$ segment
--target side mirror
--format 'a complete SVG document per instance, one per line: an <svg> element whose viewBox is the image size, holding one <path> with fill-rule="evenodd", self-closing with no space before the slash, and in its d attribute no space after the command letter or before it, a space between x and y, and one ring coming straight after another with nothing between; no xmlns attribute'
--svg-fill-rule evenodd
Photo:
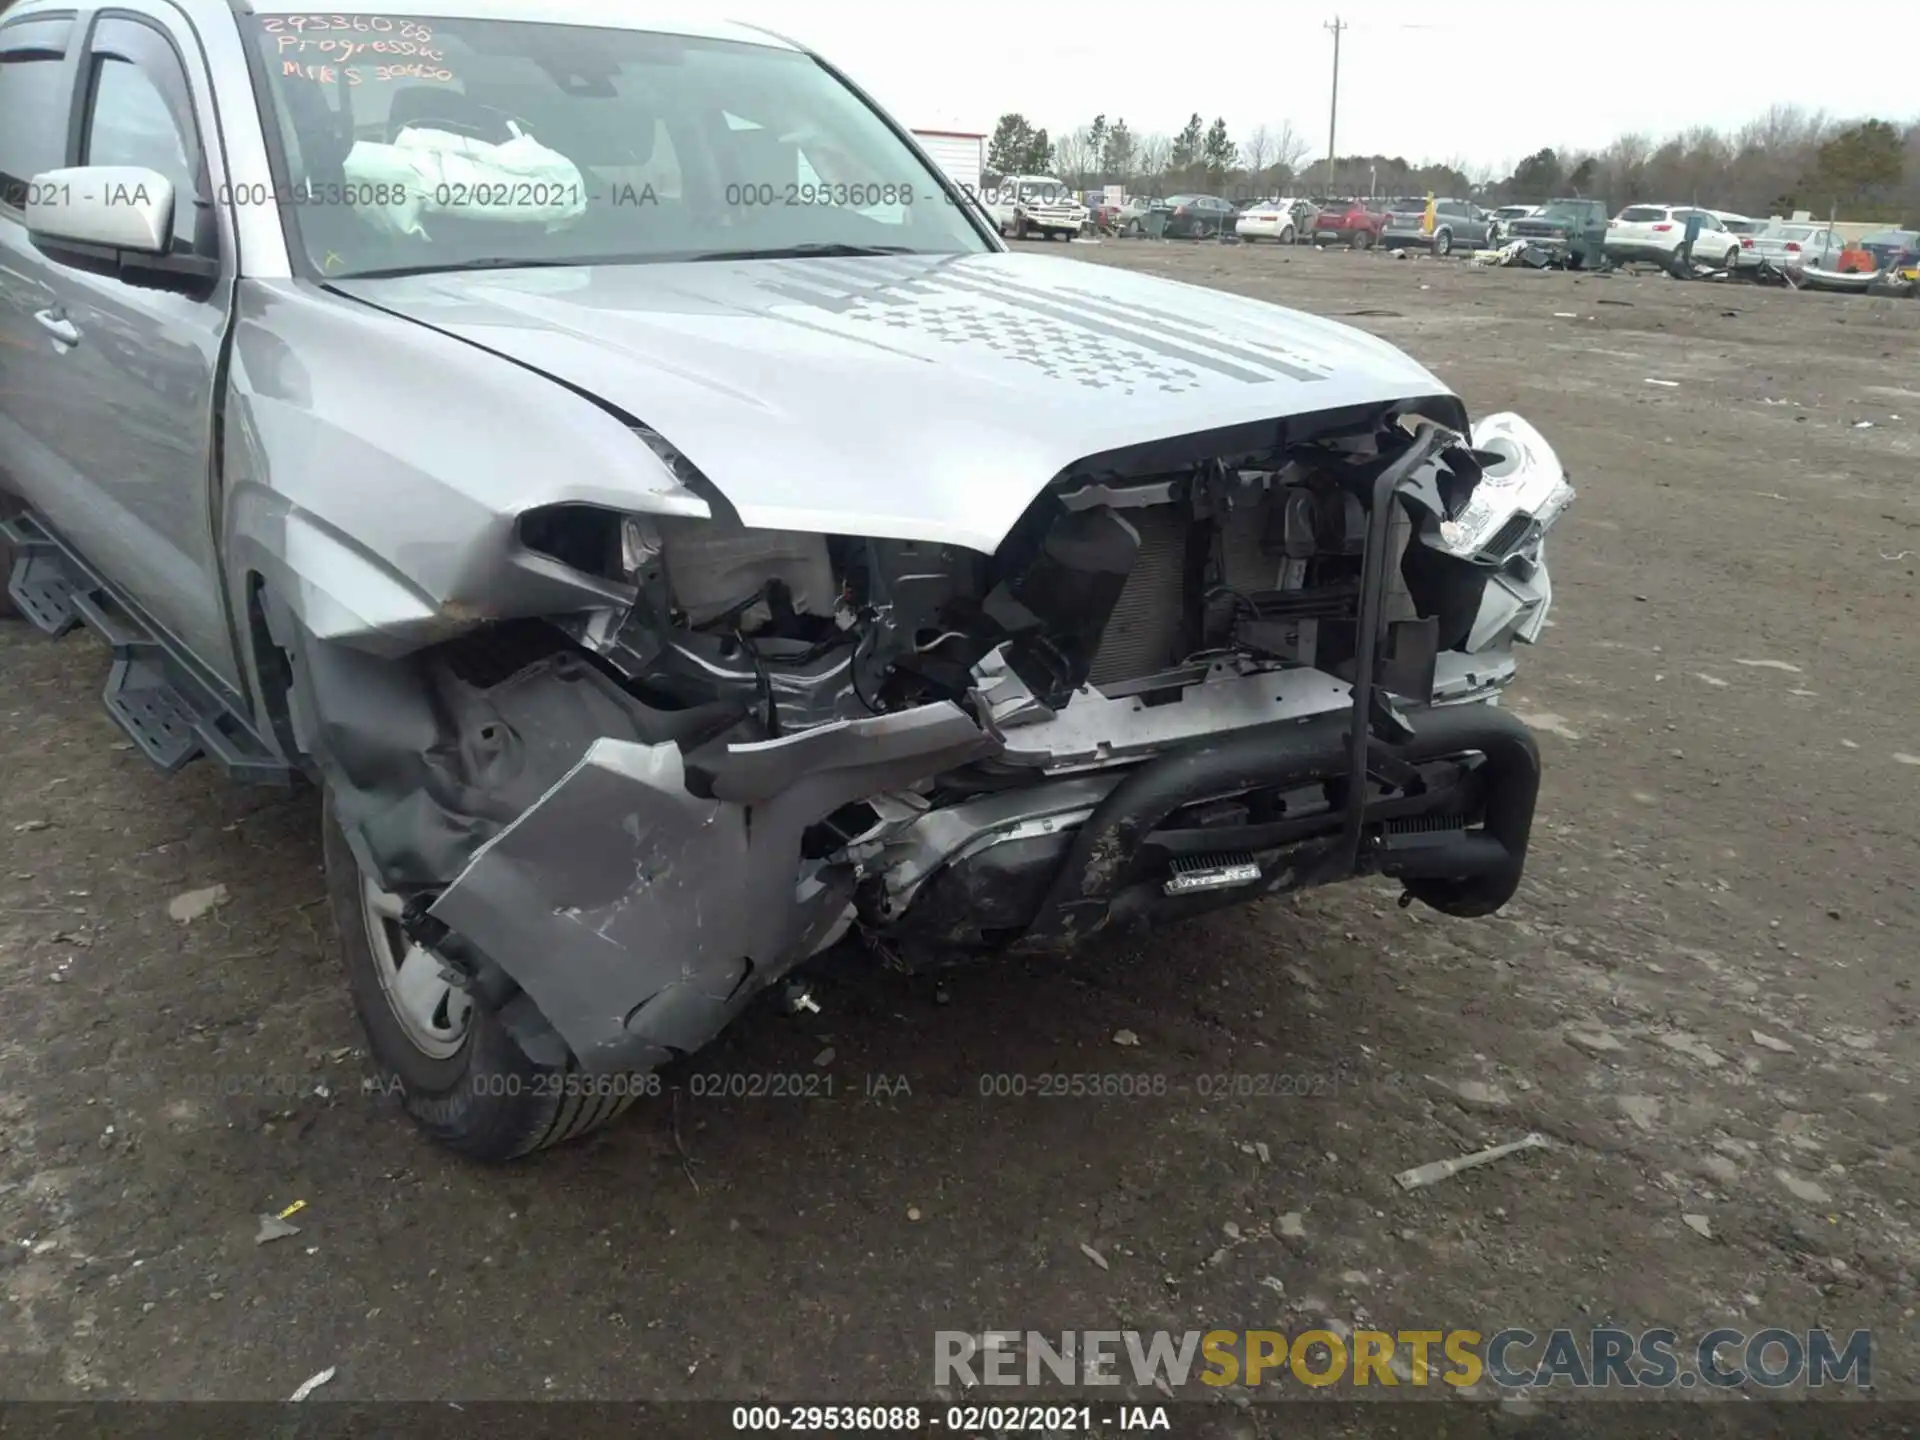
<svg viewBox="0 0 1920 1440"><path fill-rule="evenodd" d="M155 170L129 166L87 166L45 171L31 180L24 217L29 238L44 250L70 252L80 260L110 266L119 271L207 278L219 276L219 260L211 255L177 252L172 241L177 198L173 183Z"/></svg>
<svg viewBox="0 0 1920 1440"><path fill-rule="evenodd" d="M157 172L139 167L102 166L61 169L42 173L31 181L24 220L31 238L59 245L78 245L151 256L163 256L170 247L175 200L173 183Z"/></svg>

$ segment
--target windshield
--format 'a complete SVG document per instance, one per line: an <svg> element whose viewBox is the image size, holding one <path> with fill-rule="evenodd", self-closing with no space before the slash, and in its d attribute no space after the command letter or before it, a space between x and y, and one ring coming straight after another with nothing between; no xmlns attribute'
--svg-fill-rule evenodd
<svg viewBox="0 0 1920 1440"><path fill-rule="evenodd" d="M939 180L871 109L808 55L769 46L617 29L370 14L252 15L244 20L263 59L278 137L296 199L285 211L314 267L330 277L482 266L623 263L774 253L976 253L991 248Z"/></svg>
<svg viewBox="0 0 1920 1440"><path fill-rule="evenodd" d="M1058 180L1045 178L1030 178L1019 182L1019 198L1023 200L1049 202L1068 202L1077 198L1064 183Z"/></svg>
<svg viewBox="0 0 1920 1440"><path fill-rule="evenodd" d="M1552 202L1539 211L1539 218L1546 220L1562 220L1579 219L1590 213L1590 206L1575 202Z"/></svg>

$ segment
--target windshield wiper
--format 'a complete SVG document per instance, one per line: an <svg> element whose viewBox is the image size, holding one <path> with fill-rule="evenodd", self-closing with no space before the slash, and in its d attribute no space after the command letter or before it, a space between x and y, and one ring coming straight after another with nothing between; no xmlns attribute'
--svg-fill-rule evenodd
<svg viewBox="0 0 1920 1440"><path fill-rule="evenodd" d="M780 247L748 248L698 253L685 258L695 262L758 259L869 257L926 253L907 246L886 245L879 246L829 242L809 242Z"/></svg>

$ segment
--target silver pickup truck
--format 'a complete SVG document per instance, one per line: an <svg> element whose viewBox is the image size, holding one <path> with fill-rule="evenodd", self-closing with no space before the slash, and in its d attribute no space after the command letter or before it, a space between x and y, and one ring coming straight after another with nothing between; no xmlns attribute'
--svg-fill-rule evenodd
<svg viewBox="0 0 1920 1440"><path fill-rule="evenodd" d="M310 13L278 0L23 0L0 15L0 456L8 594L26 620L55 636L85 623L112 647L107 709L164 772L204 756L249 782L319 786L332 907L369 1050L422 1127L465 1155L507 1159L598 1126L843 938L916 966L1080 946L1109 930L1371 874L1452 916L1497 911L1519 885L1539 783L1536 745L1496 701L1551 603L1542 539L1573 495L1549 443L1516 415L1479 421L1426 368L1366 333L1249 299L1004 246L989 219L856 87L812 52L756 28L655 18L609 0L422 0L399 12Z"/></svg>

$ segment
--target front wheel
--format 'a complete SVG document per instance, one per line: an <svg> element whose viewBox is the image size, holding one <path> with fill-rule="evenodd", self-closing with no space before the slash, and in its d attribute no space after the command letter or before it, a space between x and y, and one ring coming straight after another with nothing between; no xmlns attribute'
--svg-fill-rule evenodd
<svg viewBox="0 0 1920 1440"><path fill-rule="evenodd" d="M477 1003L438 956L407 938L400 924L401 902L362 873L338 822L330 795L323 806L323 849L331 909L346 964L350 990L374 1062L389 1091L397 1088L405 1112L433 1139L467 1158L491 1162L510 1160L588 1133L623 1113L655 1077L583 1074L570 1065L557 1067L536 1062L520 1048L498 1014Z"/></svg>
<svg viewBox="0 0 1920 1440"><path fill-rule="evenodd" d="M1373 247L1375 237L1372 232L1363 230L1356 233L1352 241L1352 248L1364 251Z"/></svg>
<svg viewBox="0 0 1920 1440"><path fill-rule="evenodd" d="M0 536L0 619L14 617L19 613L9 592L15 560L12 543ZM4 491L0 491L0 519L7 519L18 513L21 508L20 502Z"/></svg>
<svg viewBox="0 0 1920 1440"><path fill-rule="evenodd" d="M18 613L9 590L14 562L13 550L10 542L0 536L0 619L15 617Z"/></svg>

